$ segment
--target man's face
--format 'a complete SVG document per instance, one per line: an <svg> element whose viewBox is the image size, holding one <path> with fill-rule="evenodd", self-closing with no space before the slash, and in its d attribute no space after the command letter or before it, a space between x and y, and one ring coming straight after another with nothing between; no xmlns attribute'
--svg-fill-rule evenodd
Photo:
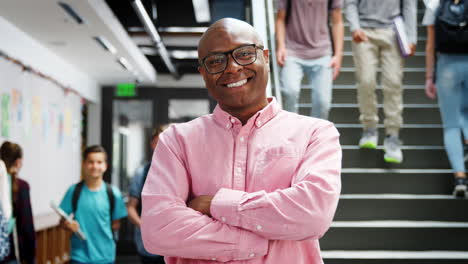
<svg viewBox="0 0 468 264"><path fill-rule="evenodd" d="M83 162L83 171L85 175L85 177L91 177L92 179L96 179L103 176L104 172L106 171L107 167L106 157L104 153L100 152L91 152Z"/></svg>
<svg viewBox="0 0 468 264"><path fill-rule="evenodd" d="M228 111L235 111L241 113L250 113L255 112L261 109L267 104L266 93L266 88L268 80L269 69L268 64L268 50L264 50L256 49L257 58L256 61L250 65L242 66L236 63L232 56L228 54L228 59L226 69L222 72L214 74L210 74L203 65L199 67L199 71L203 77L207 88L212 97L216 100L223 110ZM220 28L212 31L200 45L199 54L200 61L205 57L217 53L221 53L232 50L244 45L255 44L259 45L257 38L252 33L239 30L227 32L225 29Z"/></svg>

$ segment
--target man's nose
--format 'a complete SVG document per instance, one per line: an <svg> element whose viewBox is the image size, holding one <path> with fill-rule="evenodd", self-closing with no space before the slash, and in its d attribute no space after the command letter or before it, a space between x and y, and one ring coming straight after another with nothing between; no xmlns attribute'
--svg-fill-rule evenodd
<svg viewBox="0 0 468 264"><path fill-rule="evenodd" d="M244 67L240 65L236 62L231 54L229 54L227 59L227 63L226 67L225 72L231 73L235 73L239 71Z"/></svg>

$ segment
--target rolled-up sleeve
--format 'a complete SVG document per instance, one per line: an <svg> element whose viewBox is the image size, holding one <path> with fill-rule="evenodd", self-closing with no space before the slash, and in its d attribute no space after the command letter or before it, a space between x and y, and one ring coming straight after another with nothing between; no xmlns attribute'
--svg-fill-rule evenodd
<svg viewBox="0 0 468 264"><path fill-rule="evenodd" d="M350 25L350 31L352 32L360 28L360 22L358 8L358 0L344 0L345 2L345 14L348 21Z"/></svg>
<svg viewBox="0 0 468 264"><path fill-rule="evenodd" d="M317 239L321 238L330 226L338 203L341 186L340 174L341 170L341 160L342 154L339 142L339 133L331 123L327 122L326 125L314 131L302 161L293 180L292 187L268 193L264 191L250 193L222 188L218 191L212 202L210 210L214 218L233 226L248 230L269 240L294 240Z"/></svg>
<svg viewBox="0 0 468 264"><path fill-rule="evenodd" d="M212 260L223 262L248 259L253 256L263 256L267 254L268 248L268 240L250 231L229 225L200 213L190 208L186 204L190 191L190 176L186 169L183 152L179 145L173 128L169 128L161 135L153 157L152 163L142 193L142 236L145 247L151 253L167 256L174 256L193 259Z"/></svg>

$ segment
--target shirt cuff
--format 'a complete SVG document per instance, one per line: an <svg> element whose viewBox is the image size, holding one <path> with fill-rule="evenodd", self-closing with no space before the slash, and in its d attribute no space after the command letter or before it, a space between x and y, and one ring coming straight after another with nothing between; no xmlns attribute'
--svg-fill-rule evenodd
<svg viewBox="0 0 468 264"><path fill-rule="evenodd" d="M268 254L269 243L268 239L264 238L249 231L245 230L241 230L240 236L239 247L239 255L233 259L238 260L246 260L250 259L264 256Z"/></svg>
<svg viewBox="0 0 468 264"><path fill-rule="evenodd" d="M223 188L221 188L216 194L212 200L210 208L210 212L213 218L226 224L233 226L238 226L240 221L238 211L239 205L241 200L245 194L245 192Z"/></svg>

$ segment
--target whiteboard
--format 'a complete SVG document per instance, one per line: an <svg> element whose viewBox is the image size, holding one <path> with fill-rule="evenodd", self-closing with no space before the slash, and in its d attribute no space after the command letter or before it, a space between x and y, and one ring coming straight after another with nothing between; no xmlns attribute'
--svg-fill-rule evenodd
<svg viewBox="0 0 468 264"><path fill-rule="evenodd" d="M21 67L5 59L0 56L0 144L7 140L17 143L23 148L23 167L19 173L19 177L25 180L30 184L31 192L31 200L34 216L48 214L53 212L49 205L51 201L60 202L65 192L71 184L77 182L80 178L81 157L80 153L82 124L82 100L80 96L74 93L66 91L52 82L28 71L23 71Z"/></svg>

